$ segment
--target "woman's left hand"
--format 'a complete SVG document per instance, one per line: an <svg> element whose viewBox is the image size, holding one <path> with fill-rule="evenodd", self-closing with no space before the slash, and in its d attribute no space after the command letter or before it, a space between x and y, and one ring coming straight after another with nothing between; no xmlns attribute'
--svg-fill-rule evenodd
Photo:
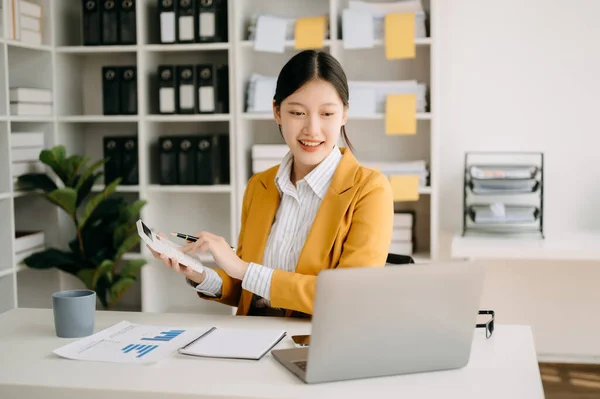
<svg viewBox="0 0 600 399"><path fill-rule="evenodd" d="M239 258L236 253L229 244L223 237L205 231L194 234L199 240L181 248L181 251L188 253L190 252L194 253L198 251L204 254L208 251L211 253L217 265L223 269L230 277L237 279L242 280L248 267L248 263Z"/></svg>

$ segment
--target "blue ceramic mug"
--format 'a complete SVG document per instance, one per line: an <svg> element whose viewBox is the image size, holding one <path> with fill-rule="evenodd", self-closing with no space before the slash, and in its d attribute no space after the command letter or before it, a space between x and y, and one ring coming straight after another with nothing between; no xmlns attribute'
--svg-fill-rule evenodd
<svg viewBox="0 0 600 399"><path fill-rule="evenodd" d="M57 336L63 338L75 338L89 336L94 332L96 304L96 295L95 291L86 289L73 290L59 291L52 294L53 309L55 326Z"/></svg>

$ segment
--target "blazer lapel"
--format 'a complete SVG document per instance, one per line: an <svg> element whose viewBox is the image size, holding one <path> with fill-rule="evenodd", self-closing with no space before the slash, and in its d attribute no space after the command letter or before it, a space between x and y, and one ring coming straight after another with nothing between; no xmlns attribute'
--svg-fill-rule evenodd
<svg viewBox="0 0 600 399"><path fill-rule="evenodd" d="M328 262L328 257L338 232L340 224L354 196L354 180L359 167L358 161L347 148L341 148L343 155L324 198L323 199L298 260L296 272L302 274L316 275Z"/></svg>

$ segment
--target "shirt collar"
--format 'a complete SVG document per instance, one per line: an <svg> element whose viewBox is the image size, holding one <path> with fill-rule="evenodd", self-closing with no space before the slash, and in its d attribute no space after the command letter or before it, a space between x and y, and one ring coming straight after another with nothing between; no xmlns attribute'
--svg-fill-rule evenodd
<svg viewBox="0 0 600 399"><path fill-rule="evenodd" d="M314 169L303 179L318 197L323 199L326 193L332 178L338 165L342 158L342 154L338 147L335 145L330 154ZM281 163L279 169L275 178L275 182L281 194L287 188L293 187L290 179L293 160L293 156L291 151L286 154Z"/></svg>

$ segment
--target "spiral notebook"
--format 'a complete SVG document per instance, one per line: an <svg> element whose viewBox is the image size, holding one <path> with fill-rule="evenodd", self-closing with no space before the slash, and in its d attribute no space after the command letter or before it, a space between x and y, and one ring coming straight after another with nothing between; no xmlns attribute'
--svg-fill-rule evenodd
<svg viewBox="0 0 600 399"><path fill-rule="evenodd" d="M179 354L192 356L205 357L258 360L259 360L285 337L287 333L283 330L269 329L253 329L221 328L213 327L204 334L178 350Z"/></svg>

